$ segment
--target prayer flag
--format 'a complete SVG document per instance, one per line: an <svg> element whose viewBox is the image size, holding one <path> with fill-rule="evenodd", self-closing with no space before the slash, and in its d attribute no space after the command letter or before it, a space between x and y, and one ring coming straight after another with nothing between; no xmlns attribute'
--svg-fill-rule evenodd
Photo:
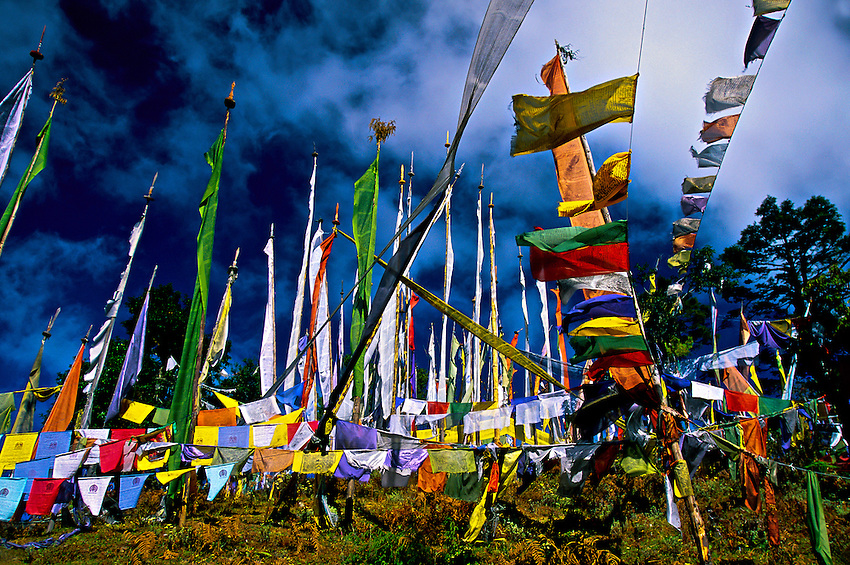
<svg viewBox="0 0 850 565"><path fill-rule="evenodd" d="M60 488L66 479L37 479L33 481L25 509L27 513L33 516L40 516L50 514Z"/></svg>
<svg viewBox="0 0 850 565"><path fill-rule="evenodd" d="M622 243L627 242L627 222L623 219L592 228L574 227L568 227L545 230L539 229L521 234L515 237L518 246L527 246L554 253L561 253L576 250L588 246Z"/></svg>
<svg viewBox="0 0 850 565"><path fill-rule="evenodd" d="M601 275L585 276L575 277L558 281L559 288L562 302L566 303L578 289L583 289L612 292L632 296L632 290L630 281L626 272L617 272Z"/></svg>
<svg viewBox="0 0 850 565"><path fill-rule="evenodd" d="M85 339L79 349L73 364L64 382L60 393L49 415L42 428L42 433L47 432L63 432L67 430L70 424L73 419L79 385L79 379L81 371L85 346Z"/></svg>
<svg viewBox="0 0 850 565"><path fill-rule="evenodd" d="M14 394L10 392L8 393L0 393L0 434L4 434L9 432L11 425L11 414L15 409Z"/></svg>
<svg viewBox="0 0 850 565"><path fill-rule="evenodd" d="M701 383L696 381L691 381L691 389L692 397L708 400L715 400L722 401L724 398L724 389L710 385Z"/></svg>
<svg viewBox="0 0 850 565"><path fill-rule="evenodd" d="M642 335L632 335L624 337L613 337L609 336L591 337L570 337L570 344L576 354L569 360L573 363L605 356L636 351L643 351L647 349L645 341Z"/></svg>
<svg viewBox="0 0 850 565"><path fill-rule="evenodd" d="M23 117L32 89L32 83L33 69L31 68L12 89L0 103L0 128L2 132L0 136L0 185L3 180L8 169L9 161L15 145Z"/></svg>
<svg viewBox="0 0 850 565"><path fill-rule="evenodd" d="M0 253L1 253L18 210L22 199L25 194L29 184L44 167L46 162L53 114L52 108L48 118L37 137L37 146L26 172L19 182L0 220Z"/></svg>
<svg viewBox="0 0 850 565"><path fill-rule="evenodd" d="M598 210L625 200L628 195L628 189L631 158L631 151L614 154L606 160L597 172L593 179L593 200L585 200L563 201L558 206L558 213L560 217L570 217L588 212L592 210Z"/></svg>
<svg viewBox="0 0 850 565"><path fill-rule="evenodd" d="M742 75L735 77L727 78L717 77L709 84L707 93L704 97L706 113L710 114L745 104L754 83L755 75Z"/></svg>
<svg viewBox="0 0 850 565"><path fill-rule="evenodd" d="M372 267L375 247L377 216L379 162L380 152L378 151L375 159L365 173L354 184L353 234L357 250L357 270L359 283L353 304L351 332L351 348L355 349L363 336L365 323L368 313L372 282ZM364 377L364 364L361 357L354 366L354 398L363 397Z"/></svg>
<svg viewBox="0 0 850 565"><path fill-rule="evenodd" d="M624 295L607 294L586 300L577 304L569 311L564 316L564 325L584 322L588 320L605 316L612 316L628 318L636 318L636 312L633 297Z"/></svg>
<svg viewBox="0 0 850 565"><path fill-rule="evenodd" d="M476 471L477 469L473 451L466 449L431 449L427 450L432 472L436 473L441 472L451 473L472 472Z"/></svg>
<svg viewBox="0 0 850 565"><path fill-rule="evenodd" d="M618 336L641 335L640 329L636 320L625 318L608 316L588 320L573 330L569 332L569 336L599 337L597 336Z"/></svg>
<svg viewBox="0 0 850 565"><path fill-rule="evenodd" d="M819 485L817 477L813 471L806 471L807 483L807 506L806 523L808 528L813 551L818 557L820 562L824 565L833 565L827 527Z"/></svg>
<svg viewBox="0 0 850 565"><path fill-rule="evenodd" d="M687 194L682 196L680 202L682 211L685 217L698 212L703 213L707 205L708 200L708 196L698 195L691 195Z"/></svg>
<svg viewBox="0 0 850 565"><path fill-rule="evenodd" d="M209 489L207 497L207 501L212 501L226 484L235 466L235 463L227 463L218 465L212 465L205 468L206 476L209 483Z"/></svg>
<svg viewBox="0 0 850 565"><path fill-rule="evenodd" d="M240 410L243 418L246 424L253 424L261 422L267 422L276 416L281 414L280 408L274 396L265 398L249 403L240 405Z"/></svg>
<svg viewBox="0 0 850 565"><path fill-rule="evenodd" d="M537 97L519 94L513 96L513 107L516 125L516 133L511 142L511 155L515 156L552 149L610 122L618 121L631 122L634 110L637 79L637 74L608 81L581 92L542 97Z"/></svg>
<svg viewBox="0 0 850 565"><path fill-rule="evenodd" d="M710 145L700 152L697 152L692 145L690 150L692 155L697 161L697 166L700 168L713 167L720 167L728 147L728 142L724 143L719 143L714 145Z"/></svg>
<svg viewBox="0 0 850 565"><path fill-rule="evenodd" d="M4 477L0 479L0 521L11 521L17 510L26 488L28 480L24 478L16 478Z"/></svg>
<svg viewBox="0 0 850 565"><path fill-rule="evenodd" d="M127 406L126 410L121 414L121 418L140 425L156 408L153 406L139 402L131 401Z"/></svg>
<svg viewBox="0 0 850 565"><path fill-rule="evenodd" d="M787 9L790 3L790 0L753 0L754 17L769 13Z"/></svg>
<svg viewBox="0 0 850 565"><path fill-rule="evenodd" d="M679 251L667 260L667 264L672 268L677 269L681 273L685 271L691 259L691 250L689 249Z"/></svg>
<svg viewBox="0 0 850 565"><path fill-rule="evenodd" d="M182 469L169 471L162 471L155 474L157 480L163 485L165 485L186 474L192 472L196 470L195 468L190 468L186 469Z"/></svg>
<svg viewBox="0 0 850 565"><path fill-rule="evenodd" d="M143 487L147 478L152 474L150 473L144 473L140 474L121 474L119 478L119 497L118 504L120 510L128 510L136 507Z"/></svg>
<svg viewBox="0 0 850 565"><path fill-rule="evenodd" d="M14 468L15 464L24 461L28 461L31 459L39 434L32 431L32 433L16 434L10 434L6 435L0 455L0 469L4 470Z"/></svg>
<svg viewBox="0 0 850 565"><path fill-rule="evenodd" d="M225 408L238 408L240 403L236 400L216 391L212 392Z"/></svg>
<svg viewBox="0 0 850 565"><path fill-rule="evenodd" d="M727 139L731 137L738 121L740 114L725 116L711 122L703 122L703 127L700 134L700 139L704 142L709 144L723 139Z"/></svg>
<svg viewBox="0 0 850 565"><path fill-rule="evenodd" d="M128 391L135 383L141 370L144 357L145 338L148 308L150 300L150 286L149 286L126 353L106 415L105 421L109 421L119 414L122 400ZM142 411L137 408L131 412L131 417L136 417L137 421L125 416L125 419L139 423L155 408L150 405L150 410L138 419Z"/></svg>
<svg viewBox="0 0 850 565"><path fill-rule="evenodd" d="M672 236L674 239L680 236L690 234L695 234L699 228L701 220L696 218L683 218L674 222L673 221Z"/></svg>
<svg viewBox="0 0 850 565"><path fill-rule="evenodd" d="M758 413L759 407L758 396L754 394L750 394L726 390L725 395L727 407L729 411L734 411Z"/></svg>
<svg viewBox="0 0 850 565"><path fill-rule="evenodd" d="M275 314L275 291L274 268L274 225L272 224L269 238L263 250L267 257L268 275L268 294L265 312L260 354L259 359L260 383L261 395L265 393L272 385L276 377L276 337Z"/></svg>
<svg viewBox="0 0 850 565"><path fill-rule="evenodd" d="M225 426L235 426L238 420L239 408L227 408L208 410L199 410L197 417L197 423L196 427L214 426L218 427Z"/></svg>
<svg viewBox="0 0 850 565"><path fill-rule="evenodd" d="M614 355L607 355L594 361L587 370L587 377L593 381L601 377L603 371L613 368L628 368L653 364L653 360L647 351L636 351Z"/></svg>
<svg viewBox="0 0 850 565"><path fill-rule="evenodd" d="M695 244L696 233L689 234L685 234L674 238L672 243L673 251L678 252L687 249L692 249Z"/></svg>
<svg viewBox="0 0 850 565"><path fill-rule="evenodd" d="M231 448L237 447L244 448L248 448L250 443L250 426L228 426L219 428L218 446L222 447Z"/></svg>
<svg viewBox="0 0 850 565"><path fill-rule="evenodd" d="M531 247L530 254L530 263L533 277L539 281L553 281L575 277L596 275L624 271L629 269L628 243L617 243L609 245L594 245L563 253L553 253L541 250L536 247Z"/></svg>
<svg viewBox="0 0 850 565"><path fill-rule="evenodd" d="M33 390L39 388L40 376L43 352L46 339L49 334L45 334L41 341L40 347L31 369L27 383L15 421L11 431L12 434L24 434L32 431L35 408L36 396Z"/></svg>
<svg viewBox="0 0 850 565"><path fill-rule="evenodd" d="M716 176L712 174L712 176L689 178L688 177L684 178L682 185L682 190L683 194L708 193L712 191Z"/></svg>
<svg viewBox="0 0 850 565"><path fill-rule="evenodd" d="M88 449L82 449L62 454L56 455L54 459L52 478L71 478L79 468L87 454Z"/></svg>
<svg viewBox="0 0 850 565"><path fill-rule="evenodd" d="M201 199L199 209L201 221L197 239L197 263L198 269L190 312L183 345L177 380L174 387L171 409L171 416L174 422L174 442L187 443L193 408L193 384L197 361L199 340L206 315L213 245L219 193L219 186L225 141L225 132L223 128L217 139L205 155L206 160L212 170L207 186ZM176 450L169 463L169 468L176 470L180 464L180 452ZM174 496L176 492L171 489L169 495Z"/></svg>
<svg viewBox="0 0 850 565"><path fill-rule="evenodd" d="M746 44L744 52L744 63L746 68L753 60L764 58L775 35L781 20L773 19L759 14L755 20Z"/></svg>
<svg viewBox="0 0 850 565"><path fill-rule="evenodd" d="M267 473L283 471L290 468L294 460L294 452L290 450L280 449L268 449L255 449L252 467L252 472L259 473Z"/></svg>
<svg viewBox="0 0 850 565"><path fill-rule="evenodd" d="M102 503L112 477L82 477L78 479L78 483L80 496L94 517L100 514Z"/></svg>
<svg viewBox="0 0 850 565"><path fill-rule="evenodd" d="M317 474L333 474L341 459L344 451L331 451L324 455L319 452L304 452L301 459L300 469L293 466L293 471L306 474L310 473Z"/></svg>

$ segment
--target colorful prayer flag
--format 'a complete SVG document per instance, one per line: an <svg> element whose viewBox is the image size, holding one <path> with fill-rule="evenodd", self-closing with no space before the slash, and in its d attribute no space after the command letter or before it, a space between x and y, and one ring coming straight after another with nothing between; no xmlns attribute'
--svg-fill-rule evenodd
<svg viewBox="0 0 850 565"><path fill-rule="evenodd" d="M746 68L753 60L764 58L775 35L781 20L773 19L759 14L755 20L746 44L744 52L744 63Z"/></svg>
<svg viewBox="0 0 850 565"><path fill-rule="evenodd" d="M597 337L570 337L570 344L574 351L575 355L571 358L571 362L574 363L605 356L636 351L643 351L647 349L645 339L640 335L632 335L624 337L601 336Z"/></svg>
<svg viewBox="0 0 850 565"><path fill-rule="evenodd" d="M711 176L691 178L688 177L684 178L682 185L682 190L683 194L706 193L711 193L716 178L715 174Z"/></svg>
<svg viewBox="0 0 850 565"><path fill-rule="evenodd" d="M692 155L697 161L697 166L700 168L715 167L720 167L728 147L728 142L726 143L719 143L714 145L710 145L700 152L697 152L692 145L690 150Z"/></svg>
<svg viewBox="0 0 850 565"><path fill-rule="evenodd" d="M779 11L787 9L790 3L790 0L753 0L753 5L754 17L756 17L768 13Z"/></svg>
<svg viewBox="0 0 850 565"><path fill-rule="evenodd" d="M629 176L631 159L631 151L614 154L606 160L597 172L593 179L593 200L563 201L558 206L558 213L560 217L569 217L585 213L591 210L598 210L625 200L628 195Z"/></svg>
<svg viewBox="0 0 850 565"><path fill-rule="evenodd" d="M725 116L711 122L703 122L703 127L700 133L700 139L706 143L712 143L723 139L727 139L731 137L738 121L740 114Z"/></svg>
<svg viewBox="0 0 850 565"><path fill-rule="evenodd" d="M735 77L727 78L717 77L709 84L707 93L704 97L706 113L710 114L745 104L754 83L755 75L742 75Z"/></svg>
<svg viewBox="0 0 850 565"><path fill-rule="evenodd" d="M537 97L525 95L513 95L513 104L516 126L516 135L512 138L511 149L511 156L527 154L552 149L610 122L619 121L631 122L634 110L637 79L637 74L608 81L581 92L544 97Z"/></svg>

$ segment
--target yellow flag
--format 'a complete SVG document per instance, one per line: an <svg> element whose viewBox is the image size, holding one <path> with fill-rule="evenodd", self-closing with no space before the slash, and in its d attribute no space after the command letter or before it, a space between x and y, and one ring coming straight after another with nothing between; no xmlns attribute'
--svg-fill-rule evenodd
<svg viewBox="0 0 850 565"><path fill-rule="evenodd" d="M181 476L196 470L195 468L190 468L186 469L183 469L171 471L165 471L156 473L156 477L159 482L164 485L176 479Z"/></svg>
<svg viewBox="0 0 850 565"><path fill-rule="evenodd" d="M678 252L667 260L668 265L672 268L678 268L679 272L682 273L686 270L691 257L691 250L687 249Z"/></svg>
<svg viewBox="0 0 850 565"><path fill-rule="evenodd" d="M513 106L517 131L511 143L511 155L515 156L552 149L610 122L621 121L631 122L634 111L637 79L636 75L616 79L603 83L581 92L543 97L520 95L513 96Z"/></svg>
<svg viewBox="0 0 850 565"><path fill-rule="evenodd" d="M31 433L15 434L6 435L0 455L0 469L13 469L16 463L29 461L32 457L39 434L36 431Z"/></svg>
<svg viewBox="0 0 850 565"><path fill-rule="evenodd" d="M145 419L155 408L154 406L145 404L140 402L130 402L125 412L120 416L124 419L137 424L141 424Z"/></svg>
<svg viewBox="0 0 850 565"><path fill-rule="evenodd" d="M159 451L149 451L143 456L138 458L136 462L137 471L146 471L163 467L167 462L171 452L171 448Z"/></svg>
<svg viewBox="0 0 850 565"><path fill-rule="evenodd" d="M435 473L439 472L456 473L472 472L477 470L475 462L474 455L471 450L441 449L430 449L428 454L431 464L432 471Z"/></svg>
<svg viewBox="0 0 850 565"><path fill-rule="evenodd" d="M596 337L601 336L617 336L640 335L640 329L636 320L628 318L614 317L601 317L587 321L568 333L572 336Z"/></svg>
<svg viewBox="0 0 850 565"><path fill-rule="evenodd" d="M303 407L288 414L283 414L272 417L274 418L269 419L267 423L282 424L297 423L301 421L301 417L303 412Z"/></svg>
<svg viewBox="0 0 850 565"><path fill-rule="evenodd" d="M343 454L343 451L331 451L326 456L318 452L303 453L301 462L300 473L327 474L333 474L337 467Z"/></svg>
<svg viewBox="0 0 850 565"><path fill-rule="evenodd" d="M194 429L193 445L211 446L218 446L219 427L215 426L196 426Z"/></svg>
<svg viewBox="0 0 850 565"><path fill-rule="evenodd" d="M222 405L226 408L239 408L239 402L225 395L215 391L212 391Z"/></svg>
<svg viewBox="0 0 850 565"><path fill-rule="evenodd" d="M597 172L593 180L593 192L594 200L565 201L560 203L558 207L558 213L560 217L572 217L593 210L598 210L625 200L628 195L628 189L630 169L631 151L614 154L606 160Z"/></svg>

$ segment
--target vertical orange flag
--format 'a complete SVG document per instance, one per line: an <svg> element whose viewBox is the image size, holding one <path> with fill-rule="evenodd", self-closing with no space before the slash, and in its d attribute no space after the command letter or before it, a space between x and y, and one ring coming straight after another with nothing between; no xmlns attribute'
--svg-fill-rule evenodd
<svg viewBox="0 0 850 565"><path fill-rule="evenodd" d="M84 351L87 340L84 339L77 354L74 362L64 382L60 393L42 429L42 432L62 432L67 430L70 424L73 419L77 396Z"/></svg>

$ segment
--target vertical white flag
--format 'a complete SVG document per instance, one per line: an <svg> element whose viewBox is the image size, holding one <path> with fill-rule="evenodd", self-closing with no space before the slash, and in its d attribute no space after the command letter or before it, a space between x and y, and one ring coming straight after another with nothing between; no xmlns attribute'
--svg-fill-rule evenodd
<svg viewBox="0 0 850 565"><path fill-rule="evenodd" d="M270 230L270 235L266 245L263 250L267 257L268 269L268 298L266 306L262 339L259 361L260 385L260 392L263 396L273 384L276 379L276 344L274 266L274 225L272 224Z"/></svg>
<svg viewBox="0 0 850 565"><path fill-rule="evenodd" d="M2 124L2 131L0 131L0 185L3 180L8 169L9 161L15 145L22 121L24 112L31 93L33 69L30 69L0 103L0 124Z"/></svg>

